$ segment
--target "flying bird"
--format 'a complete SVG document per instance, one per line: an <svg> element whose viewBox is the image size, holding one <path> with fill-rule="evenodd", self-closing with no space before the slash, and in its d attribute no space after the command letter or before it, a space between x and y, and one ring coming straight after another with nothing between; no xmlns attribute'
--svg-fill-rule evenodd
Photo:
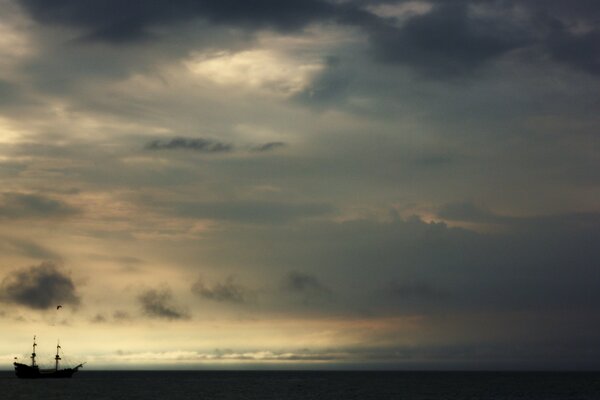
<svg viewBox="0 0 600 400"><path fill-rule="evenodd" d="M58 309L62 308L62 305L57 305L56 309L58 310Z"/></svg>

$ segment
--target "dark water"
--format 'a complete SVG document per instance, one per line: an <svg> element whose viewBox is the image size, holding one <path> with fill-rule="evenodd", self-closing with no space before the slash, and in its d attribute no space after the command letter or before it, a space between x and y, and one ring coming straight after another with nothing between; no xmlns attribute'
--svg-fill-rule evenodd
<svg viewBox="0 0 600 400"><path fill-rule="evenodd" d="M53 380L19 380L10 372L0 372L0 399L86 400L151 399L201 399L205 400L228 399L245 399L249 400L266 399L370 399L441 400L476 399L537 400L600 399L600 372L569 373L549 372L288 372L266 372L262 371L242 372L201 371L141 372L136 371L120 372L80 371L73 379Z"/></svg>

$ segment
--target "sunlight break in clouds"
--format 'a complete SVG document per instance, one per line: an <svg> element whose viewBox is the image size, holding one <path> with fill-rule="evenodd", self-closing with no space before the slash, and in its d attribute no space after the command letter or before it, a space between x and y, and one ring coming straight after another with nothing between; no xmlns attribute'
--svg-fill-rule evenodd
<svg viewBox="0 0 600 400"><path fill-rule="evenodd" d="M22 129L15 127L13 122L9 118L4 118L0 116L0 144L7 143L5 144L10 144L18 142L21 139L27 135Z"/></svg>
<svg viewBox="0 0 600 400"><path fill-rule="evenodd" d="M314 75L323 69L324 65L317 63L301 63L285 54L267 49L253 49L234 53L227 52L205 53L193 54L186 64L192 72L204 78L212 81L220 85L228 85L255 90L282 96L288 96L301 91L307 86Z"/></svg>

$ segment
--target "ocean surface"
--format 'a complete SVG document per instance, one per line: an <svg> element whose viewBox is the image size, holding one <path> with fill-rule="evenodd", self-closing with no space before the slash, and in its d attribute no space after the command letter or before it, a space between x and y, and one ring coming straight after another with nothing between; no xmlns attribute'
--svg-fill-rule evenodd
<svg viewBox="0 0 600 400"><path fill-rule="evenodd" d="M117 371L88 371L82 370L71 379L25 380L17 379L12 372L0 372L0 399L80 400L161 399L171 400L188 399L212 400L223 399L245 399L249 400L268 399L305 399L309 400L338 399L460 400L500 400L582 400L587 399L600 400L600 372L374 372L342 371L282 372L248 371L241 372L225 371L171 371L167 372Z"/></svg>

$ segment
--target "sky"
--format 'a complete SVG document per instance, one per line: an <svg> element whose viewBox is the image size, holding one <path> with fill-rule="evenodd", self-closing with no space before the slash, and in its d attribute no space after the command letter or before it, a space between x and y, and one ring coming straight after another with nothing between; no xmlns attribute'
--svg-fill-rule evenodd
<svg viewBox="0 0 600 400"><path fill-rule="evenodd" d="M266 369L342 368L361 369L600 369L600 120L600 3L594 0L217 0L84 0L0 0L0 361L9 369L14 357L27 362L33 335L37 335L39 363L50 363L58 338L66 359L93 368Z"/></svg>

